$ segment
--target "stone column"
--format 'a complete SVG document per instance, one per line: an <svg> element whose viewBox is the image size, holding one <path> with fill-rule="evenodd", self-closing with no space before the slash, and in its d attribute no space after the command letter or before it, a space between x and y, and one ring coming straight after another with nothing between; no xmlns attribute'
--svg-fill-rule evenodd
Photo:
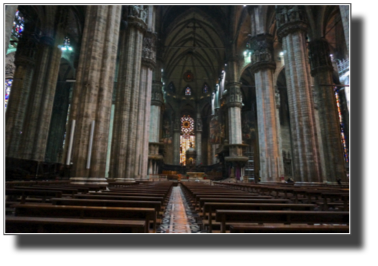
<svg viewBox="0 0 378 266"><path fill-rule="evenodd" d="M180 121L180 117L175 117L174 121L173 134L173 164L176 165L180 165L180 135L181 129L180 125L181 125ZM178 116L178 114L175 115Z"/></svg>
<svg viewBox="0 0 378 266"><path fill-rule="evenodd" d="M340 8L340 12L343 26L345 39L348 53L349 55L349 16L349 5L340 5L339 8Z"/></svg>
<svg viewBox="0 0 378 266"><path fill-rule="evenodd" d="M81 50L72 101L67 139L66 143L70 143L72 120L76 121L75 131L73 137L72 157L73 166L71 172L71 182L75 184L84 184L88 183L99 184L107 184L105 177L108 140L112 101L112 97L116 62L121 10L121 6L112 5L106 6L104 5L94 6L87 6ZM90 146L91 128L94 121L94 128L91 154L89 150ZM90 164L88 168L88 160Z"/></svg>
<svg viewBox="0 0 378 266"><path fill-rule="evenodd" d="M226 75L230 78L226 84L226 90L223 95L226 99L226 103L228 110L228 126L229 138L228 142L229 152L229 156L224 158L230 165L234 169L231 173L231 177L236 177L235 174L239 173L244 166L247 161L248 161L248 157L244 156L244 146L248 146L242 144L241 117L242 98L242 94L240 89L241 83L236 81L238 76L237 73L238 61L236 57L228 63L229 69Z"/></svg>
<svg viewBox="0 0 378 266"><path fill-rule="evenodd" d="M281 155L282 153L280 145L280 141L281 137L279 133L280 131L279 117L276 108L277 107L276 98L275 87L273 83L273 75L276 66L273 55L273 37L269 34L260 34L255 36L251 40L251 44L253 51L251 58L252 70L255 74L257 111L257 117L259 136L260 164L260 176L262 181L278 182L284 173Z"/></svg>
<svg viewBox="0 0 378 266"><path fill-rule="evenodd" d="M163 103L163 97L162 88L163 84L159 81L153 81L151 99L150 114L149 143L148 158L150 161L163 160L163 156L159 154L159 147L165 144L159 142L160 129L161 111L161 107ZM160 69L157 68L155 72L155 79L156 77L156 73L160 73Z"/></svg>
<svg viewBox="0 0 378 266"><path fill-rule="evenodd" d="M196 142L195 146L196 154L197 154L196 161L196 165L198 165L202 163L202 121L201 114L199 113L197 113L196 124L196 135L195 142Z"/></svg>
<svg viewBox="0 0 378 266"><path fill-rule="evenodd" d="M64 134L66 130L66 123L69 104L69 98L72 83L63 83L58 83L56 91L52 113L48 139L45 158L46 162L52 162L57 163L62 159L60 155L63 151L63 146Z"/></svg>
<svg viewBox="0 0 378 266"><path fill-rule="evenodd" d="M291 129L293 148L294 180L301 182L322 182L315 125L313 101L310 83L310 74L306 62L307 53L306 52L306 32L308 25L305 19L305 12L303 6L276 6L277 33L283 44L285 67L285 71L287 82L287 89L289 106Z"/></svg>
<svg viewBox="0 0 378 266"><path fill-rule="evenodd" d="M57 46L63 44L64 35L63 35L67 17L67 9L54 7L49 10L58 18L56 26L56 34L52 29L55 24L46 24L42 32L46 34L40 37L40 43L37 55L36 70L33 78L27 110L28 114L28 118L24 123L24 130L25 134L23 134L20 147L21 151L21 155L23 159L38 161L44 161L48 137L55 94L60 65L60 61L62 50Z"/></svg>
<svg viewBox="0 0 378 266"><path fill-rule="evenodd" d="M323 38L309 42L310 51L311 73L315 80L315 87L318 103L319 120L322 149L324 159L323 168L325 175L322 181L335 182L339 179L343 181L347 181L344 165L343 150L341 141L340 124L338 116L335 96L333 86L321 86L333 83L333 68L330 56L329 43Z"/></svg>
<svg viewBox="0 0 378 266"><path fill-rule="evenodd" d="M27 110L27 105L29 97L31 85L35 69L35 60L37 40L34 34L35 25L27 23L25 25L25 29L19 41L18 48L15 57L15 61L16 69L14 74L12 88L6 112L6 156L12 158L17 158L21 159L21 156L19 152L19 147L23 131L23 126Z"/></svg>
<svg viewBox="0 0 378 266"><path fill-rule="evenodd" d="M142 59L143 37L145 31L147 27L146 22L146 10L141 6L123 6L122 21L122 25L120 35L120 39L119 67L115 108L114 127L111 153L110 176L118 181L127 181L134 182L135 174L137 166L136 163L136 148L137 139L141 137L137 135L137 129L140 122L138 114L140 93L141 67Z"/></svg>
<svg viewBox="0 0 378 266"><path fill-rule="evenodd" d="M150 120L151 100L152 78L153 70L155 67L155 39L156 35L151 31L147 31L144 37L143 44L142 59L141 78L140 85L141 89L140 91L139 106L138 110L139 114L139 121L137 130L137 139L136 146L137 144L136 153L136 165L139 167L136 170L135 175L141 177L147 177L148 150L149 152L149 134ZM159 111L159 119L160 117L160 109Z"/></svg>
<svg viewBox="0 0 378 266"><path fill-rule="evenodd" d="M6 17L5 20L5 34L4 47L5 55L8 48L11 34L12 33L14 18L15 20L15 14L17 10L18 6L16 5L6 5L5 8Z"/></svg>

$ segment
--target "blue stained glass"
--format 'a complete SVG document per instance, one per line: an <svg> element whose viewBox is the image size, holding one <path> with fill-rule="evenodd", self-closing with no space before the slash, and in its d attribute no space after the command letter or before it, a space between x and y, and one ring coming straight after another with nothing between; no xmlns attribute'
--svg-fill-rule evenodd
<svg viewBox="0 0 378 266"><path fill-rule="evenodd" d="M13 24L12 34L18 38L20 38L24 29L24 19L21 13L20 13L18 9L15 14L15 18Z"/></svg>
<svg viewBox="0 0 378 266"><path fill-rule="evenodd" d="M5 82L5 108L6 110L7 106L11 90L11 86L12 86L13 79L6 79Z"/></svg>

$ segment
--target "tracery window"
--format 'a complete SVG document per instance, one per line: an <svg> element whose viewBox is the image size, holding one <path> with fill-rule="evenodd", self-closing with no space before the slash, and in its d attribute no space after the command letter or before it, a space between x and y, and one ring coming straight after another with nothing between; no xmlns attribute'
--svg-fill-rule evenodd
<svg viewBox="0 0 378 266"><path fill-rule="evenodd" d="M335 90L335 95L337 107L338 114L339 118L341 133L341 139L343 147L344 154L344 158L346 162L349 162L349 155L347 147L345 138L344 129L345 126L342 119L342 115L340 106L339 91L337 87L335 87L334 92Z"/></svg>
<svg viewBox="0 0 378 266"><path fill-rule="evenodd" d="M193 149L195 146L194 125L194 120L189 115L187 116L184 115L181 119L181 133L182 133L180 137L180 164L185 165L186 165L186 152L190 147L191 144Z"/></svg>
<svg viewBox="0 0 378 266"><path fill-rule="evenodd" d="M24 18L21 13L20 13L18 9L15 14L15 18L13 22L13 26L12 33L15 37L20 38L24 29Z"/></svg>
<svg viewBox="0 0 378 266"><path fill-rule="evenodd" d="M185 90L185 94L186 96L190 96L191 95L191 91L190 87L187 87Z"/></svg>
<svg viewBox="0 0 378 266"><path fill-rule="evenodd" d="M72 47L70 45L70 39L67 37L65 37L63 45L61 46L61 50L64 51L68 51L66 50L72 51Z"/></svg>
<svg viewBox="0 0 378 266"><path fill-rule="evenodd" d="M13 79L6 79L5 82L5 108L6 110L7 106L11 90L11 86L12 86Z"/></svg>

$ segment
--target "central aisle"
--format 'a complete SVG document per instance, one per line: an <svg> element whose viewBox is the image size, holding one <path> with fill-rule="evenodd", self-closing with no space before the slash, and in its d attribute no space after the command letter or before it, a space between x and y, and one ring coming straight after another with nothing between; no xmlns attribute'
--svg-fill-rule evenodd
<svg viewBox="0 0 378 266"><path fill-rule="evenodd" d="M200 229L196 223L191 211L182 193L180 185L172 189L172 191L169 202L166 209L161 225L157 231L159 233L199 233Z"/></svg>

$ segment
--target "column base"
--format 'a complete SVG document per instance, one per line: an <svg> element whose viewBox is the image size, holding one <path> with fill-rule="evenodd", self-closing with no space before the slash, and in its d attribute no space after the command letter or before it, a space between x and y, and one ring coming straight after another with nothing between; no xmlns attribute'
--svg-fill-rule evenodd
<svg viewBox="0 0 378 266"><path fill-rule="evenodd" d="M83 185L103 185L107 186L108 184L107 179L103 177L71 177L70 180L70 184Z"/></svg>

